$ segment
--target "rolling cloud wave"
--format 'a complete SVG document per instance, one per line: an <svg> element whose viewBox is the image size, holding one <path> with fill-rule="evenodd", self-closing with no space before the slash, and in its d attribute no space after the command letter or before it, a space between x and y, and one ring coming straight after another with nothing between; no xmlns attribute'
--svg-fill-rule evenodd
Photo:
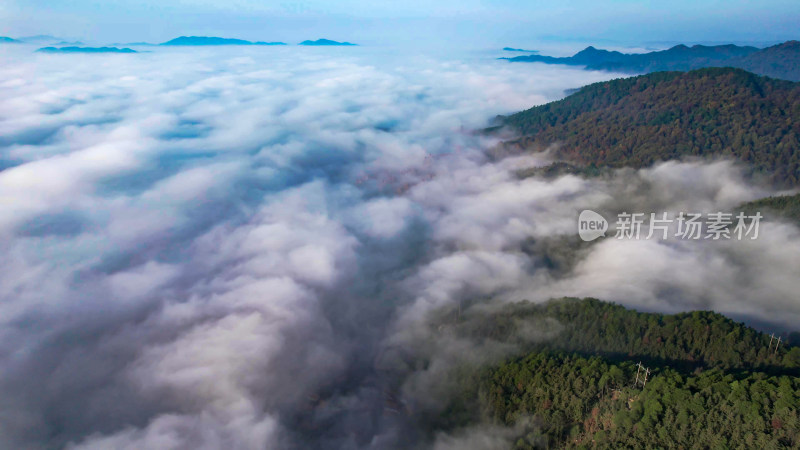
<svg viewBox="0 0 800 450"><path fill-rule="evenodd" d="M487 118L557 98L565 90L610 76L577 70L369 54L329 55L291 50L196 49L160 51L133 56L21 55L0 70L0 319L0 447L139 448L389 448L410 442L447 448L460 438L419 434L410 419L387 409L386 391L400 386L404 402L437 402L429 380L439 369L390 371L381 365L389 348L408 349L427 332L417 326L432 312L465 299L540 300L563 295L589 295L656 310L711 308L785 325L800 318L800 309L786 299L797 289L797 227L768 223L757 242L720 244L601 241L587 248L559 244L575 234L577 212L589 206L608 213L624 207L662 210L727 208L770 192L748 184L731 163L669 163L639 171L620 171L608 178L518 178L517 170L548 163L546 153L493 160L485 154L497 141L470 131L485 126ZM443 343L430 354L447 365L459 344ZM569 262L557 267L545 262L556 252Z"/></svg>

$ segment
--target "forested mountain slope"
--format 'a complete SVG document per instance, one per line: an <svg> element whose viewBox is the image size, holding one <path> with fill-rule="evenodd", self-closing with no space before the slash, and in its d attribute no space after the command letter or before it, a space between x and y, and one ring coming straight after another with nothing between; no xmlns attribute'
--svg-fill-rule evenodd
<svg viewBox="0 0 800 450"><path fill-rule="evenodd" d="M767 48L731 62L732 66L744 69L754 73L766 75L771 77L795 81L800 81L800 41L795 40Z"/></svg>
<svg viewBox="0 0 800 450"><path fill-rule="evenodd" d="M557 155L579 165L603 167L643 167L658 161L692 156L701 157L732 157L749 164L755 172L764 174L780 184L797 185L800 179L800 83L765 78L739 69L714 68L685 72L661 72L589 85L562 100L539 106L500 119L501 123L518 131L522 137L504 145L509 150L542 150L559 143Z"/></svg>
<svg viewBox="0 0 800 450"><path fill-rule="evenodd" d="M614 364L597 357L586 358L575 355L536 353L502 365L489 372L480 388L487 414L494 422L512 426L526 420L532 422L515 442L514 448L742 448L796 448L800 443L800 417L797 410L800 399L800 378L787 375L769 375L759 372L726 372L716 369L686 375L666 367L651 368L646 386L632 386L638 368L629 362Z"/></svg>
<svg viewBox="0 0 800 450"><path fill-rule="evenodd" d="M674 314L645 313L627 309L619 305L594 299L565 298L541 304L525 302L510 304L490 313L467 314L454 323L445 323L449 330L457 335L474 339L508 342L533 323L540 329L546 327L546 319L558 324L554 335L539 345L538 349L577 352L586 355L600 355L614 359L634 359L676 365L688 370L716 367L728 369L783 367L800 369L800 347L789 352L785 346L776 352L769 349L770 336L732 320L723 315L708 311L698 311Z"/></svg>
<svg viewBox="0 0 800 450"><path fill-rule="evenodd" d="M677 45L669 49L645 53L628 54L589 47L570 57L555 57L536 54L505 58L513 62L540 62L550 64L581 65L590 70L600 70L630 73L647 73L661 71L684 71L712 67L732 67L741 68L760 75L800 82L800 41L788 41L783 43L762 49L750 46L724 45L711 46L697 45L689 47L685 45Z"/></svg>
<svg viewBox="0 0 800 450"><path fill-rule="evenodd" d="M781 219L800 224L800 193L795 195L775 196L760 199L742 204L737 209L751 215L757 212L762 213L768 219Z"/></svg>
<svg viewBox="0 0 800 450"><path fill-rule="evenodd" d="M455 382L464 387L435 423L453 426L473 426L478 423L508 426L517 431L514 448L654 448L796 448L800 443L800 347L775 344L776 339L715 313L702 311L670 315L635 312L621 306L592 299L560 299L541 305L526 302L508 305L493 312L469 312L446 325L447 331L478 341L512 342L523 330L549 323L558 331L547 340L502 363L480 369ZM644 369L649 370L645 384Z"/></svg>

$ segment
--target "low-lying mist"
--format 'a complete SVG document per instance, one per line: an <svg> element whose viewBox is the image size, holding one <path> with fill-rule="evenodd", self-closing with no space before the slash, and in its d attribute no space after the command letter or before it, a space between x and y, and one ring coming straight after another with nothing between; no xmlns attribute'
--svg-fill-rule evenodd
<svg viewBox="0 0 800 450"><path fill-rule="evenodd" d="M222 48L162 50L134 55L70 55L16 54L0 70L0 373L0 448L188 449L465 447L489 448L504 439L509 430L481 427L453 435L425 431L403 410L434 411L448 393L446 373L455 363L494 363L520 349L518 343L470 342L429 327L430 319L448 308L478 311L495 303L586 295L656 312L710 309L787 328L800 321L800 307L793 297L800 288L800 235L794 224L763 222L757 241L618 240L611 237L586 244L577 239L577 214L588 207L609 217L620 212L726 211L772 192L745 179L740 168L729 162L669 162L638 171L620 170L601 177L520 177L520 171L550 163L547 153L493 158L486 156L499 140L476 132L494 117L559 98L567 90L615 75L541 65L511 65L490 59L381 54L367 48L340 50ZM559 324L527 328L520 342L547 340ZM421 357L428 362L422 368L409 363Z"/></svg>

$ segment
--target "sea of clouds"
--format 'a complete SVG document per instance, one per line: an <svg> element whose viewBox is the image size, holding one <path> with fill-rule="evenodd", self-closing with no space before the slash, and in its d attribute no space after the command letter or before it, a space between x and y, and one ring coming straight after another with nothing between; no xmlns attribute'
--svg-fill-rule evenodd
<svg viewBox="0 0 800 450"><path fill-rule="evenodd" d="M549 163L547 154L519 155L498 159L486 155L501 139L476 133L494 117L560 98L566 90L615 76L555 66L509 64L479 55L396 54L372 49L228 48L161 49L134 55L47 55L3 47L0 71L0 448L146 449L391 448L400 446L462 448L467 441L495 446L509 431L474 429L455 435L421 433L395 405L436 400L427 380L457 354L488 361L461 342L428 349L434 362L424 369L401 369L401 398L387 399L387 385L397 385L397 374L381 366L389 350L407 347L426 333L418 325L434 312L464 302L542 300L564 296L591 296L653 311L710 309L787 328L800 321L796 294L800 288L800 235L796 226L778 222L762 223L759 239L751 241L624 241L606 238L589 245L576 245L577 214L588 207L601 212L717 211L773 193L746 180L732 162L672 162L637 171L625 170L603 177L518 177L518 171Z"/></svg>

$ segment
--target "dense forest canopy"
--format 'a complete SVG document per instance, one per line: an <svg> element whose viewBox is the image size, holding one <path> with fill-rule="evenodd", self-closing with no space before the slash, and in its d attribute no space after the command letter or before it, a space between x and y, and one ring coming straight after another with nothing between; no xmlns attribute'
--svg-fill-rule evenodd
<svg viewBox="0 0 800 450"><path fill-rule="evenodd" d="M800 225L800 193L794 195L772 196L743 204L737 209L751 215L757 212L763 213L768 218L785 219Z"/></svg>
<svg viewBox="0 0 800 450"><path fill-rule="evenodd" d="M779 184L794 186L800 182L800 83L771 79L733 68L713 68L686 72L661 72L589 85L564 99L500 118L502 122L521 133L522 137L505 144L505 148L512 151L543 150L557 144L557 156L586 167L643 167L659 161L689 157L731 157L746 163L758 174L763 174Z"/></svg>
<svg viewBox="0 0 800 450"><path fill-rule="evenodd" d="M631 362L615 364L597 357L586 358L575 355L535 353L507 363L490 371L480 388L486 414L497 422L512 426L529 417L533 424L516 441L515 448L578 447L629 448L796 448L800 443L800 418L797 407L800 400L800 377L786 375L770 375L760 372L726 372L716 369L686 375L667 367L652 368L646 385L633 386L637 370L642 371Z"/></svg>
<svg viewBox="0 0 800 450"><path fill-rule="evenodd" d="M541 304L526 302L514 303L490 312L477 311L463 314L455 321L443 318L441 322L450 331L462 337L508 342L519 336L528 325L535 324L538 329L550 328L556 332L533 350L543 348L623 359L634 357L639 360L678 365L688 370L715 367L727 369L777 366L800 369L800 348L781 348L777 352L768 350L770 336L720 314L709 311L698 311L674 314L645 313L627 309L619 305L594 299L565 298ZM547 326L554 323L559 326Z"/></svg>
<svg viewBox="0 0 800 450"><path fill-rule="evenodd" d="M491 313L475 311L442 319L438 326L474 340L513 341L527 325L552 322L552 337L499 364L460 373L457 383L463 387L434 423L439 426L455 428L480 423L508 426L517 431L515 448L601 447L606 448L796 448L800 443L800 347L777 343L776 337L759 332L716 313L700 311L671 315L635 312L621 306L592 299L560 299L541 305L524 302L508 305Z"/></svg>

